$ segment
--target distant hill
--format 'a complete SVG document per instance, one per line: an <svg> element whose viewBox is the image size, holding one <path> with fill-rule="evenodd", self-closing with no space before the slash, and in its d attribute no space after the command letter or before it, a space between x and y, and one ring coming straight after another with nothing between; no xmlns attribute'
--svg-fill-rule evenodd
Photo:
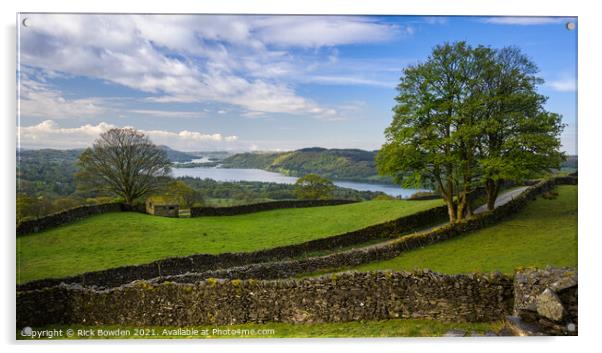
<svg viewBox="0 0 602 353"><path fill-rule="evenodd" d="M74 163L78 161L79 156L85 149L68 149L64 150L54 149L22 149L17 151L17 158L19 158L23 161L32 161L38 159L43 159L46 161L57 161L69 163ZM188 162L199 157L190 153L174 150L167 146L162 145L158 147L166 152L168 159L173 162Z"/></svg>
<svg viewBox="0 0 602 353"><path fill-rule="evenodd" d="M205 157L215 161L222 160L236 153L228 151L195 151L193 152L186 152L186 153L194 156L197 158Z"/></svg>
<svg viewBox="0 0 602 353"><path fill-rule="evenodd" d="M390 182L390 179L378 175L376 170L375 159L377 151L368 151L357 149L329 149L317 147L312 147L289 152L277 152L273 153L267 152L241 153L227 158L222 161L222 167L229 168L254 168L277 172L293 176L301 176L313 173L332 179L371 182Z"/></svg>
<svg viewBox="0 0 602 353"><path fill-rule="evenodd" d="M170 148L170 147L164 145L158 146L158 147L162 149L166 152L168 159L172 162L180 162L180 163L193 161L191 160L198 158L196 155L189 153L178 151Z"/></svg>

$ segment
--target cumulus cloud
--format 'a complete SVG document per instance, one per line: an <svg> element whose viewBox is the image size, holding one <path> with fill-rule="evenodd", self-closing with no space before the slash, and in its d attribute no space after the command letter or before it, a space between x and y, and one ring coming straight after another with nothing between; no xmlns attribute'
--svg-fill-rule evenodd
<svg viewBox="0 0 602 353"><path fill-rule="evenodd" d="M18 130L19 143L21 147L32 148L51 147L66 148L77 148L90 146L97 137L102 133L118 126L104 122L99 123L95 125L87 124L77 127L60 127L57 122L51 120L47 120L35 125L20 127ZM184 130L176 132L161 130L138 130L151 138L154 143L160 145L166 145L176 149L185 150L198 150L209 147L227 146L231 143L238 141L238 136L225 136L219 133L209 134L193 131Z"/></svg>
<svg viewBox="0 0 602 353"><path fill-rule="evenodd" d="M381 42L412 33L412 28L382 23L360 17L279 16L202 16L166 15L106 15L44 14L29 16L29 27L21 29L21 63L49 70L102 79L148 93L154 102L201 102L212 101L240 106L250 113L280 113L305 114L328 118L337 112L298 94L293 87L278 78L299 74L298 64L283 47L312 48L359 43Z"/></svg>

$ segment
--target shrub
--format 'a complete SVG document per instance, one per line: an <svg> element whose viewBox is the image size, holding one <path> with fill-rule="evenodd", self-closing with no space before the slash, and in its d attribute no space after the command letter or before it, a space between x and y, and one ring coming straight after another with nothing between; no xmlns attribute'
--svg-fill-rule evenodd
<svg viewBox="0 0 602 353"><path fill-rule="evenodd" d="M321 200L328 199L332 198L332 194L334 189L334 184L329 180L318 175L314 174L308 174L303 177L298 179L295 184L295 190L294 192L297 198L300 199L310 200L312 199L316 200L320 199Z"/></svg>

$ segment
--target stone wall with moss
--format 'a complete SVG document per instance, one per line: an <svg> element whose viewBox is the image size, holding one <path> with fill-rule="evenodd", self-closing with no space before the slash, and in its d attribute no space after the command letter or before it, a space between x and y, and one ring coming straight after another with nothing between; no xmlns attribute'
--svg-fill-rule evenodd
<svg viewBox="0 0 602 353"><path fill-rule="evenodd" d="M121 325L182 325L227 324L274 322L334 322L412 318L417 319L432 319L456 322L483 322L501 320L512 311L513 287L512 278L499 274L444 275L426 271L412 272L396 272L346 273L299 280L289 279L274 281L248 280L222 280L210 279L192 284L165 283L157 284L141 281L107 290L96 290L74 285L65 285L17 293L17 327L31 326L36 327L54 324Z"/></svg>
<svg viewBox="0 0 602 353"><path fill-rule="evenodd" d="M540 269L531 268L518 270L514 278L514 298L513 314L528 324L534 325L539 333L555 335L576 335L578 331L578 274L575 268L552 268Z"/></svg>
<svg viewBox="0 0 602 353"><path fill-rule="evenodd" d="M76 207L36 219L25 221L17 224L16 231L17 236L38 232L72 222L95 215L111 212L118 212L126 210L124 204L116 202L117 203L110 203L94 205L88 205Z"/></svg>

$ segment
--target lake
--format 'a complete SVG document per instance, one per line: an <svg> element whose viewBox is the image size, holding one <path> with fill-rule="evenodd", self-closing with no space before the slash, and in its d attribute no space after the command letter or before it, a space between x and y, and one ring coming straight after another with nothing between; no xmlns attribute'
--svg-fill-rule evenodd
<svg viewBox="0 0 602 353"><path fill-rule="evenodd" d="M293 184L296 182L297 178L273 172L257 169L222 168L212 167L198 167L194 168L172 168L172 175L175 177L192 177L204 179L207 178L222 182L243 181L270 182L274 183ZM348 181L332 181L336 186L363 191L383 192L392 196L406 198L417 192L423 190L415 189L405 189L395 185L377 184Z"/></svg>

